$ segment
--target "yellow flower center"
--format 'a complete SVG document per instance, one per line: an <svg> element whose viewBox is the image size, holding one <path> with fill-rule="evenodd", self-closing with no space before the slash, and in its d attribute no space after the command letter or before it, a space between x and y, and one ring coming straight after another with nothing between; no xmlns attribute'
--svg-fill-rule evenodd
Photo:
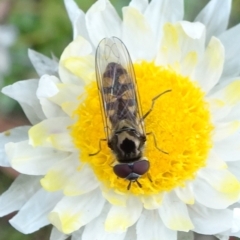
<svg viewBox="0 0 240 240"><path fill-rule="evenodd" d="M152 111L145 120L146 132L153 132L156 139L157 146L169 154L165 154L157 149L154 140L153 135L147 135L147 140L144 154L148 159L150 163L150 168L148 173L139 178L142 188L133 182L129 191L127 188L129 181L125 179L118 178L113 171L113 165L116 161L114 154L113 154L105 141L101 143L102 149L97 155L89 156L89 154L97 152L99 148L99 140L105 138L98 93L96 81L86 86L86 94L82 96L83 102L76 111L78 118L77 122L72 127L72 134L76 147L80 149L80 158L81 162L89 164L97 177L105 186L119 192L130 192L136 195L142 194L147 195L155 194L164 191L168 191L178 186L184 186L185 181L194 179L196 172L205 165L209 150L211 147L211 134L213 127L210 120L210 114L207 103L204 100L204 94L198 85L186 77L181 76L172 70L156 66L152 63L143 62L139 64L134 64L135 71L143 113L146 113L150 108L154 97L171 88L171 92L165 94L155 101L154 107Z"/></svg>

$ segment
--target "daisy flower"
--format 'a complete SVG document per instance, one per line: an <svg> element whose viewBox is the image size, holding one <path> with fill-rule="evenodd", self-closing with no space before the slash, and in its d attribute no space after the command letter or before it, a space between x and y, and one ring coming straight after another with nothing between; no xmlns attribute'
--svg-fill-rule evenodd
<svg viewBox="0 0 240 240"><path fill-rule="evenodd" d="M221 239L228 239L228 236L240 236L239 200L240 196L240 150L239 146L240 134L240 79L240 56L240 24L228 30L227 26L231 7L231 0L211 0L196 18L194 22L183 21L183 1L153 0L149 3L145 0L132 0L128 6L123 8L123 21L118 15L116 11L108 0L99 0L84 14L77 6L73 0L65 0L67 11L73 26L74 39L64 50L59 61L50 59L30 49L29 56L40 78L21 81L3 88L2 92L19 102L32 125L15 128L1 134L1 165L15 168L20 174L11 186L0 198L0 216L6 215L14 211L19 211L10 221L13 227L26 234L31 233L48 224L54 225L50 239L66 239L70 234L72 240L82 239L153 240L151 239L178 240L181 232L214 235ZM97 87L95 69L95 55L98 44L104 38L113 36L121 39L126 46L133 62L142 111L144 114L151 108L152 99L168 89L172 91L157 99L151 112L145 120L146 132L153 132L155 137L148 134L144 154L151 164L148 173L141 176L138 180L142 187L133 182L129 191L127 179L117 177L112 169L117 159L105 142L101 142L101 150L97 155L89 156L99 150L99 139L106 138ZM155 140L158 146L168 154L159 151L156 147Z"/></svg>

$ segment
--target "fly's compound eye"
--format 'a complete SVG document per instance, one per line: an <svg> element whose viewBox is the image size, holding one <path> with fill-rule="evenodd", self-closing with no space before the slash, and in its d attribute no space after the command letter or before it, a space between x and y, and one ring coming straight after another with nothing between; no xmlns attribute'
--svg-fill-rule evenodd
<svg viewBox="0 0 240 240"><path fill-rule="evenodd" d="M133 173L135 177L133 178L137 178L140 176L144 174L149 170L150 164L146 159L142 159L142 160L137 161L133 163L130 163L118 164L113 167L114 172L118 177L122 178L126 178L128 179L132 174Z"/></svg>
<svg viewBox="0 0 240 240"><path fill-rule="evenodd" d="M118 164L113 167L114 172L118 177L123 178L127 178L129 175L130 174L132 173L132 168L130 168L128 164Z"/></svg>
<svg viewBox="0 0 240 240"><path fill-rule="evenodd" d="M133 172L139 175L142 175L146 173L149 169L150 165L149 161L145 160L147 159L142 159L144 160L141 160L134 162L133 167Z"/></svg>

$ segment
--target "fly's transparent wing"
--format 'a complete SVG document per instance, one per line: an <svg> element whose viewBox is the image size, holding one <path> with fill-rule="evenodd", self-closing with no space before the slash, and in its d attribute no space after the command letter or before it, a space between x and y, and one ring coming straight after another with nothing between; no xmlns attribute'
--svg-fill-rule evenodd
<svg viewBox="0 0 240 240"><path fill-rule="evenodd" d="M145 131L142 119L142 112L140 102L134 70L128 51L126 47L121 40L115 37L111 38L104 38L99 44L96 53L96 77L98 86L101 105L103 120L107 138L109 141L112 134L112 131L119 121L123 120L127 120L138 126L144 135Z"/></svg>

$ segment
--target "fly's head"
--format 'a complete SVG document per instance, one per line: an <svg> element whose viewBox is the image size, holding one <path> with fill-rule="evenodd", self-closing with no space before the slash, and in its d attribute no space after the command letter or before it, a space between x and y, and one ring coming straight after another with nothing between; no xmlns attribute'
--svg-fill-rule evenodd
<svg viewBox="0 0 240 240"><path fill-rule="evenodd" d="M138 178L147 173L150 167L150 164L146 157L143 157L138 160L134 162L128 163L122 163L118 164L113 167L114 172L118 177L123 178L124 178L130 181L128 186L128 190L130 189L132 181L137 183L140 188L141 186L142 185L138 182Z"/></svg>

